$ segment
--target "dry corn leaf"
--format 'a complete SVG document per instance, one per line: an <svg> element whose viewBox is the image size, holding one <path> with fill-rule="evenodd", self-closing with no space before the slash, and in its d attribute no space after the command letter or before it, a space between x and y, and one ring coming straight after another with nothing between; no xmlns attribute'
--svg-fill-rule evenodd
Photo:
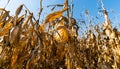
<svg viewBox="0 0 120 69"><path fill-rule="evenodd" d="M60 18L63 14L63 12L64 12L69 8L64 8L64 9L54 12L50 14L46 17L45 22L46 23L50 22L51 24L56 18Z"/></svg>
<svg viewBox="0 0 120 69"><path fill-rule="evenodd" d="M18 23L22 21L24 19L24 15L23 15L17 19L17 21Z"/></svg>
<svg viewBox="0 0 120 69"><path fill-rule="evenodd" d="M1 20L6 19L6 17L10 16L9 15L9 11L5 11L0 17L0 21L3 21Z"/></svg>
<svg viewBox="0 0 120 69"><path fill-rule="evenodd" d="M6 34L7 32L8 34L8 32L13 25L12 23L7 23L3 29L2 30L1 32L0 30L0 36L2 36Z"/></svg>
<svg viewBox="0 0 120 69"><path fill-rule="evenodd" d="M0 11L7 11L3 8L0 8Z"/></svg>
<svg viewBox="0 0 120 69"><path fill-rule="evenodd" d="M20 27L18 26L16 26L12 28L10 32L10 38L9 39L11 44L15 43L16 45L18 43L19 39L20 31Z"/></svg>
<svg viewBox="0 0 120 69"><path fill-rule="evenodd" d="M45 28L44 24L40 25L39 28L40 32L44 32Z"/></svg>
<svg viewBox="0 0 120 69"><path fill-rule="evenodd" d="M9 29L14 25L12 23L8 23L4 26L3 31L9 31Z"/></svg>
<svg viewBox="0 0 120 69"><path fill-rule="evenodd" d="M18 58L18 54L17 56L16 54L12 56L11 61L11 67L15 67L14 66Z"/></svg>
<svg viewBox="0 0 120 69"><path fill-rule="evenodd" d="M23 15L17 19L17 25L19 25L24 19L24 15Z"/></svg>
<svg viewBox="0 0 120 69"><path fill-rule="evenodd" d="M2 45L1 47L0 45L0 55L2 53L3 49Z"/></svg>
<svg viewBox="0 0 120 69"><path fill-rule="evenodd" d="M31 17L31 15L29 15L24 23L23 22L22 28L24 29L27 25Z"/></svg>
<svg viewBox="0 0 120 69"><path fill-rule="evenodd" d="M116 51L116 55L119 56L120 56L120 47L117 47L115 51Z"/></svg>
<svg viewBox="0 0 120 69"><path fill-rule="evenodd" d="M0 29L2 29L4 24L4 22L1 22L0 25Z"/></svg>
<svg viewBox="0 0 120 69"><path fill-rule="evenodd" d="M29 67L30 63L30 60L28 60L26 64L26 69L30 69Z"/></svg>

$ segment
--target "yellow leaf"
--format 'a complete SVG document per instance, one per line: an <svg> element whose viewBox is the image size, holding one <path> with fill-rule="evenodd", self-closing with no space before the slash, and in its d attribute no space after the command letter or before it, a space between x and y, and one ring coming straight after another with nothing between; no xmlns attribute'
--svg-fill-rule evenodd
<svg viewBox="0 0 120 69"><path fill-rule="evenodd" d="M39 28L40 32L44 32L44 29L45 27L43 23Z"/></svg>
<svg viewBox="0 0 120 69"><path fill-rule="evenodd" d="M11 28L13 24L11 23L7 23L3 29L3 31L9 31L10 27Z"/></svg>
<svg viewBox="0 0 120 69"><path fill-rule="evenodd" d="M56 18L60 18L63 14L63 12L64 12L69 8L64 8L64 9L54 12L50 14L46 17L45 22L46 23L50 22L51 24Z"/></svg>
<svg viewBox="0 0 120 69"><path fill-rule="evenodd" d="M2 29L4 24L4 22L1 22L0 25L0 29Z"/></svg>
<svg viewBox="0 0 120 69"><path fill-rule="evenodd" d="M14 25L11 23L7 23L2 30L1 32L0 30L0 36L2 36L6 34L7 32L8 34L9 29Z"/></svg>
<svg viewBox="0 0 120 69"><path fill-rule="evenodd" d="M1 47L0 45L0 55L2 53L3 49L2 45Z"/></svg>

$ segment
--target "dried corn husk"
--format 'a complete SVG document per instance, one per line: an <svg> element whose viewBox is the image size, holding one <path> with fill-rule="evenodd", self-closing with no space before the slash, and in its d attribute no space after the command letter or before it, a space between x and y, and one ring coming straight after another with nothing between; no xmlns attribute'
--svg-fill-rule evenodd
<svg viewBox="0 0 120 69"><path fill-rule="evenodd" d="M55 34L54 37L56 41L62 43L66 43L68 40L68 31L64 26L60 28L60 26L57 28L59 28Z"/></svg>

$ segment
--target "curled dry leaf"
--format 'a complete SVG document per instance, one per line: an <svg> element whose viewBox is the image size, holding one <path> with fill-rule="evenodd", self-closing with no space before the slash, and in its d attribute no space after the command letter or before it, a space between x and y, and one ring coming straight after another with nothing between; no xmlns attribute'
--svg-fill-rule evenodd
<svg viewBox="0 0 120 69"><path fill-rule="evenodd" d="M64 12L69 8L62 8L64 9L51 13L46 17L45 22L46 23L50 22L51 24L56 18L60 18L63 14L63 12Z"/></svg>

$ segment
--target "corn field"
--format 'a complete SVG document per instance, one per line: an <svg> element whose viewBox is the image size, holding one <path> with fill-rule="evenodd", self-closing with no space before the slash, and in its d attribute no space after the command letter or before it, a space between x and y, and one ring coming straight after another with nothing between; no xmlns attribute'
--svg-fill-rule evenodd
<svg viewBox="0 0 120 69"><path fill-rule="evenodd" d="M85 35L79 35L80 30L80 26L78 26L77 21L75 18L73 18L71 13L68 13L70 8L69 9L67 0L65 0L64 4L59 6L63 6L63 9L61 9L57 11L49 13L46 17L42 23L40 23L39 19L36 19L33 14L24 4L21 5L17 8L14 16L12 16L8 13L11 12L3 8L0 8L0 69L119 69L120 67L120 33L117 28L113 28L110 20L108 15L109 15L107 10L105 9L103 10L104 18L105 21L99 25L92 26L93 29L86 29L89 31L82 33ZM24 8L25 6L26 10L24 13L20 14L22 10L23 6ZM42 10L45 10L41 7L40 9L39 16L41 15ZM65 16L64 13L66 13L70 16Z"/></svg>

